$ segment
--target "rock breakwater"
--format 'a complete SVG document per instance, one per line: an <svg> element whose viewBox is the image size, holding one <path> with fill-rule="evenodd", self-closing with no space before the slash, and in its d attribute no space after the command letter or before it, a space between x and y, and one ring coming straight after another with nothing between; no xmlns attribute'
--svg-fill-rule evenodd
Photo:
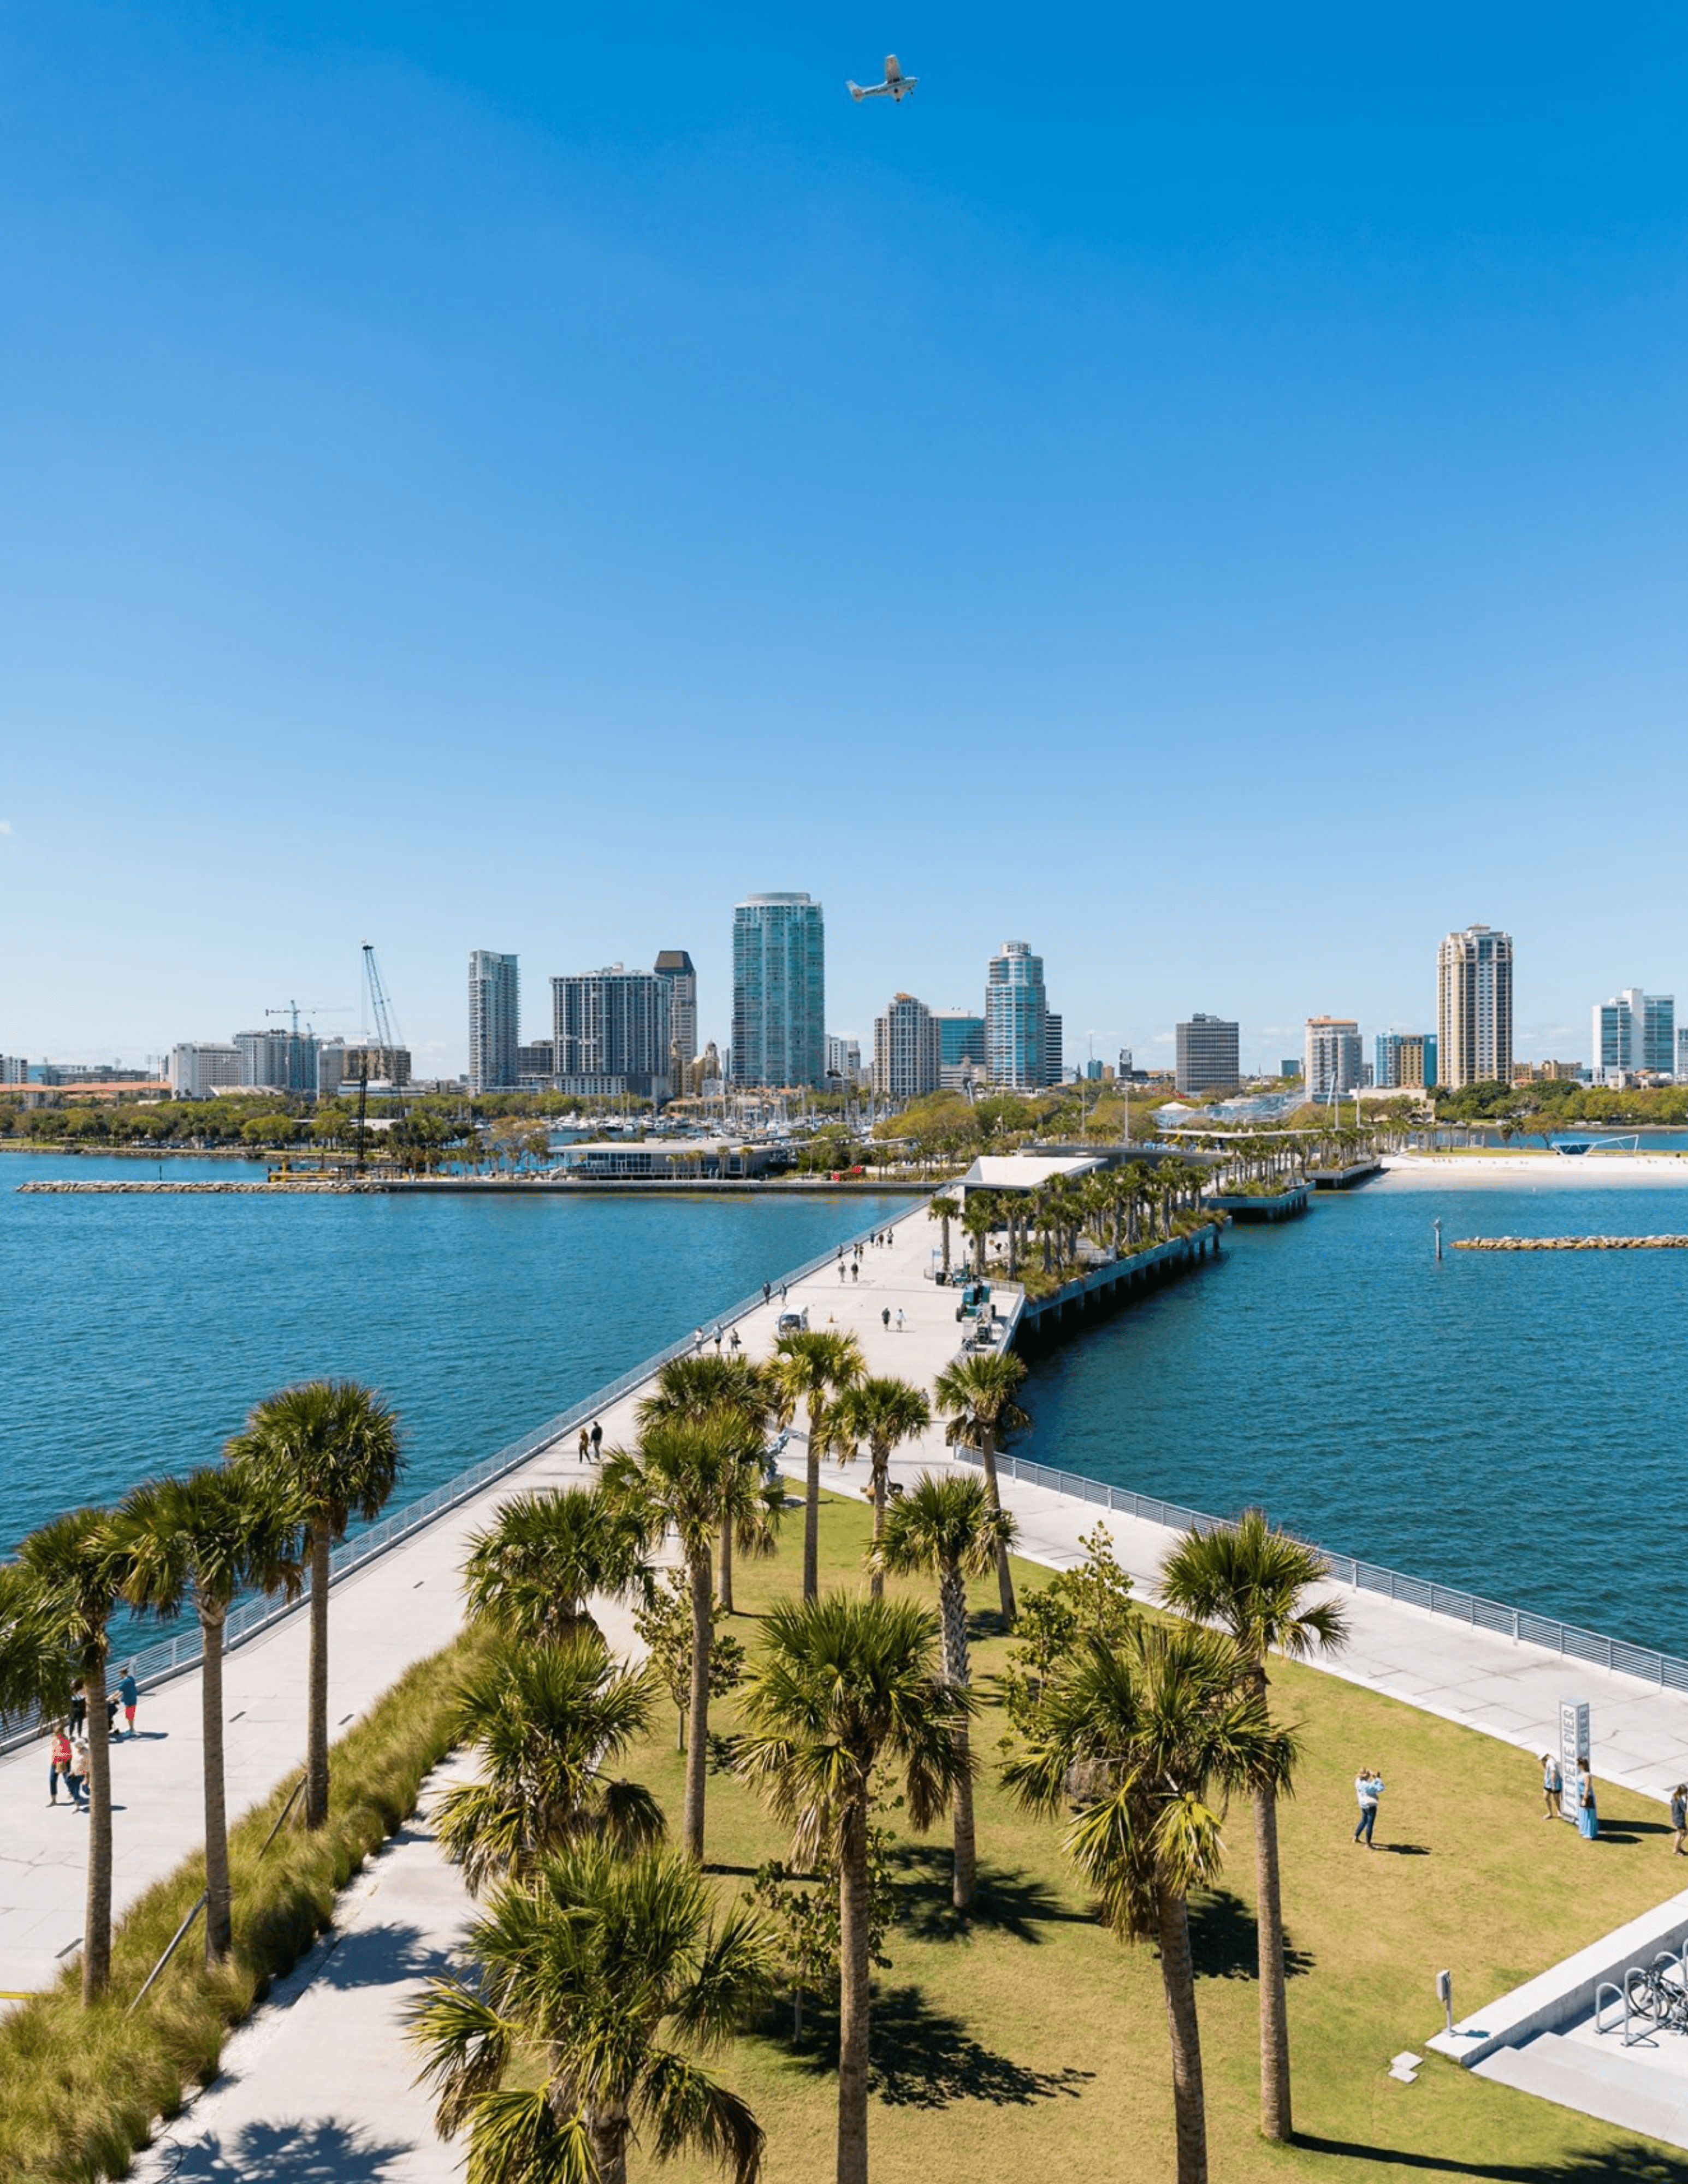
<svg viewBox="0 0 1688 2184"><path fill-rule="evenodd" d="M1451 1249L1467 1251L1515 1251L1688 1249L1688 1235L1664 1234L1660 1235L1467 1238L1450 1240Z"/></svg>

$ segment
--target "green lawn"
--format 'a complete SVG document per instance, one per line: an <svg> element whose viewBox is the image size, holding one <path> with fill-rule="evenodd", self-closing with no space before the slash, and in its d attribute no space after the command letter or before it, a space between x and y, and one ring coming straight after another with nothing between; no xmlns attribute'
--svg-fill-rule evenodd
<svg viewBox="0 0 1688 2184"><path fill-rule="evenodd" d="M1199 1906L1195 1928L1212 2167L1215 2178L1446 2176L1579 2184L1621 2176L1688 2184L1688 2159L1431 2059L1412 2087L1387 2078L1389 2058L1435 2029L1435 1972L1451 1966L1462 2008L1474 2008L1671 1893L1680 1876L1659 1808L1605 1789L1600 1843L1544 1821L1530 1756L1315 1672L1284 1666L1274 1673L1277 1704L1306 1737L1299 1791L1282 1828L1299 2145L1270 2148L1257 2137L1257 2032L1250 1814L1233 1813L1225 1889ZM949 1913L944 1836L905 1841L904 1911L875 1987L872 2159L876 2184L921 2184L986 2176L1020 2182L1171 2177L1173 2163L1164 2008L1153 1950L1121 1946L1095 1922L1065 1864L1057 1825L1028 1821L996 1787L994 1746L1003 1726L991 1692L1006 1642L993 1634L994 1582L975 1589L975 1672L986 1707L978 1727L981 1911L964 1930ZM825 2043L795 2053L773 2031L743 2041L722 2068L754 2103L769 2133L768 2184L804 2184L832 2173L834 2077ZM751 1796L728 1774L710 1780L708 1857L725 1892L745 1888L754 1866L787 1847ZM792 1510L778 1558L738 1569L737 1635L755 1648L755 1612L800 1574L800 1512ZM830 1496L822 1513L822 1583L857 1583L869 1514L861 1500ZM1389 1783L1373 1855L1352 1846L1352 1778L1362 1760L1376 1763ZM671 1717L631 1766L677 1815L682 1782ZM699 2182L712 2171L682 2162L666 2173ZM1017 1582L1035 1587L1048 1574L1021 1564ZM717 1708L721 1731L735 1727L730 1702Z"/></svg>

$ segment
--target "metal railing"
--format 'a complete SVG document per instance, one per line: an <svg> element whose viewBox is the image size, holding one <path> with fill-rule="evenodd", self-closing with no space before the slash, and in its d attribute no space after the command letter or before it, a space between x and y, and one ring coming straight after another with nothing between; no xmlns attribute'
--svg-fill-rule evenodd
<svg viewBox="0 0 1688 2184"><path fill-rule="evenodd" d="M1358 1591L1377 1593L1486 1631L1680 1692L1688 1693L1688 1661L1355 1557L1318 1546L1335 1579ZM1204 1534L1225 1528L1230 1520L1008 1454L999 1454L998 1467L1006 1475L1169 1529Z"/></svg>
<svg viewBox="0 0 1688 2184"><path fill-rule="evenodd" d="M670 1343L607 1384L470 1468L343 1540L331 1553L331 1582L338 1582L470 1500L579 1429L651 1379L664 1364L693 1350L694 1339L688 1335ZM144 1690L197 1667L203 1655L202 1635L196 1626L148 1646L122 1648L120 1655ZM223 1627L226 1653L301 1610L305 1602L263 1596L244 1602L231 1611ZM885 1224L877 1224L824 1251L769 1284L772 1295L821 1271ZM760 1290L706 1318L708 1328L727 1328L765 1304ZM0 1736L0 1753L27 1742L40 1733L40 1717L32 1716Z"/></svg>

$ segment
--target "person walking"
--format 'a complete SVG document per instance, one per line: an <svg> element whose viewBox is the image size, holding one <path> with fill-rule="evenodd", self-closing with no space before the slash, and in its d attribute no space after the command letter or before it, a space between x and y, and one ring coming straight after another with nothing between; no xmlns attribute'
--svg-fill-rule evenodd
<svg viewBox="0 0 1688 2184"><path fill-rule="evenodd" d="M138 1702L138 1688L131 1663L125 1664L119 1688L119 1692L125 1714L127 1736L131 1740L136 1736L136 1718Z"/></svg>
<svg viewBox="0 0 1688 2184"><path fill-rule="evenodd" d="M79 1737L74 1741L70 1765L67 1779L73 1799L78 1809L86 1812L87 1806L87 1785L90 1766L89 1746L86 1737Z"/></svg>
<svg viewBox="0 0 1688 2184"><path fill-rule="evenodd" d="M733 1354L736 1357L742 1348L742 1342L735 1323L730 1331L728 1338L729 1347Z"/></svg>
<svg viewBox="0 0 1688 2184"><path fill-rule="evenodd" d="M890 1318L890 1308L887 1306L882 1310L882 1323L886 1331L889 1330Z"/></svg>
<svg viewBox="0 0 1688 2184"><path fill-rule="evenodd" d="M68 1729L70 1736L74 1739L81 1734L86 1723L86 1687L82 1679L76 1679L72 1686L70 1703Z"/></svg>
<svg viewBox="0 0 1688 2184"><path fill-rule="evenodd" d="M905 1330L905 1313L903 1308L898 1307L895 1316L897 1330L900 1334Z"/></svg>
<svg viewBox="0 0 1688 2184"><path fill-rule="evenodd" d="M723 1335L721 1326L717 1323L713 1330L713 1344L716 1353L718 1357L721 1351Z"/></svg>
<svg viewBox="0 0 1688 2184"><path fill-rule="evenodd" d="M1578 1826L1579 1834L1586 1840L1595 1840L1598 1837L1599 1828L1596 1786L1588 1755L1579 1755L1578 1762Z"/></svg>
<svg viewBox="0 0 1688 2184"><path fill-rule="evenodd" d="M772 1286L770 1282L765 1281L762 1286L762 1291L765 1306L771 1301Z"/></svg>
<svg viewBox="0 0 1688 2184"><path fill-rule="evenodd" d="M1674 1833L1673 1853L1676 1855L1688 1854L1685 1850L1685 1837L1688 1837L1688 1784L1679 1783L1672 1791L1669 1804L1670 1824Z"/></svg>
<svg viewBox="0 0 1688 2184"><path fill-rule="evenodd" d="M700 1326L694 1329L694 1347L695 1354L701 1354L704 1344L704 1332Z"/></svg>
<svg viewBox="0 0 1688 2184"><path fill-rule="evenodd" d="M577 1451L578 1459L583 1466L590 1461L591 1451L589 1432L583 1424L579 1431Z"/></svg>
<svg viewBox="0 0 1688 2184"><path fill-rule="evenodd" d="M850 1270L850 1278L853 1283L859 1280L860 1265L859 1261L852 1261Z"/></svg>
<svg viewBox="0 0 1688 2184"><path fill-rule="evenodd" d="M845 1264L841 1257L838 1262L838 1271L839 1281L842 1286L846 1278Z"/></svg>
<svg viewBox="0 0 1688 2184"><path fill-rule="evenodd" d="M596 1465L600 1459L603 1433L600 1421L594 1418L590 1431L591 1461Z"/></svg>
<svg viewBox="0 0 1688 2184"><path fill-rule="evenodd" d="M1368 1850L1374 1848L1373 1833L1379 1802L1384 1786L1382 1779L1372 1767L1363 1765L1356 1779L1355 1787L1358 1809L1358 1818L1352 1839L1357 1843L1363 1839Z"/></svg>
<svg viewBox="0 0 1688 2184"><path fill-rule="evenodd" d="M1550 1752L1541 1754L1542 1769L1542 1791L1544 1800L1544 1819L1551 1821L1559 1817L1563 1783L1562 1773L1557 1760Z"/></svg>
<svg viewBox="0 0 1688 2184"><path fill-rule="evenodd" d="M53 1729L50 1747L49 1791L48 1804L56 1806L58 1800L58 1786L61 1773L65 1778L68 1791L72 1756L71 1743L62 1723Z"/></svg>

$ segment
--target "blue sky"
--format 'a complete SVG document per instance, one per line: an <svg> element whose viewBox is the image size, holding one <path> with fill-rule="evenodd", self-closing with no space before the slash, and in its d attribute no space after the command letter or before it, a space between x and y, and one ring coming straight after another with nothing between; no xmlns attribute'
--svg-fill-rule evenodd
<svg viewBox="0 0 1688 2184"><path fill-rule="evenodd" d="M520 951L530 1034L543 1031L549 973L686 945L699 964L705 1029L724 1038L731 905L749 890L805 887L827 905L831 1022L862 1036L892 989L966 1003L1005 937L1039 948L1073 1055L1154 1041L1192 1008L1240 1016L1250 1061L1294 1051L1307 1012L1358 1013L1368 1028L1429 1022L1439 935L1478 918L1516 935L1520 1050L1581 1053L1590 1002L1624 983L1688 991L1682 912L1688 15L1672 6L1102 7L1039 18L996 5L697 9L18 1L0 27L0 1050L136 1057L252 1022L270 1004L356 1005L359 944L374 939L420 1067L460 1067L468 949ZM847 99L891 47L922 82L902 108Z"/></svg>

